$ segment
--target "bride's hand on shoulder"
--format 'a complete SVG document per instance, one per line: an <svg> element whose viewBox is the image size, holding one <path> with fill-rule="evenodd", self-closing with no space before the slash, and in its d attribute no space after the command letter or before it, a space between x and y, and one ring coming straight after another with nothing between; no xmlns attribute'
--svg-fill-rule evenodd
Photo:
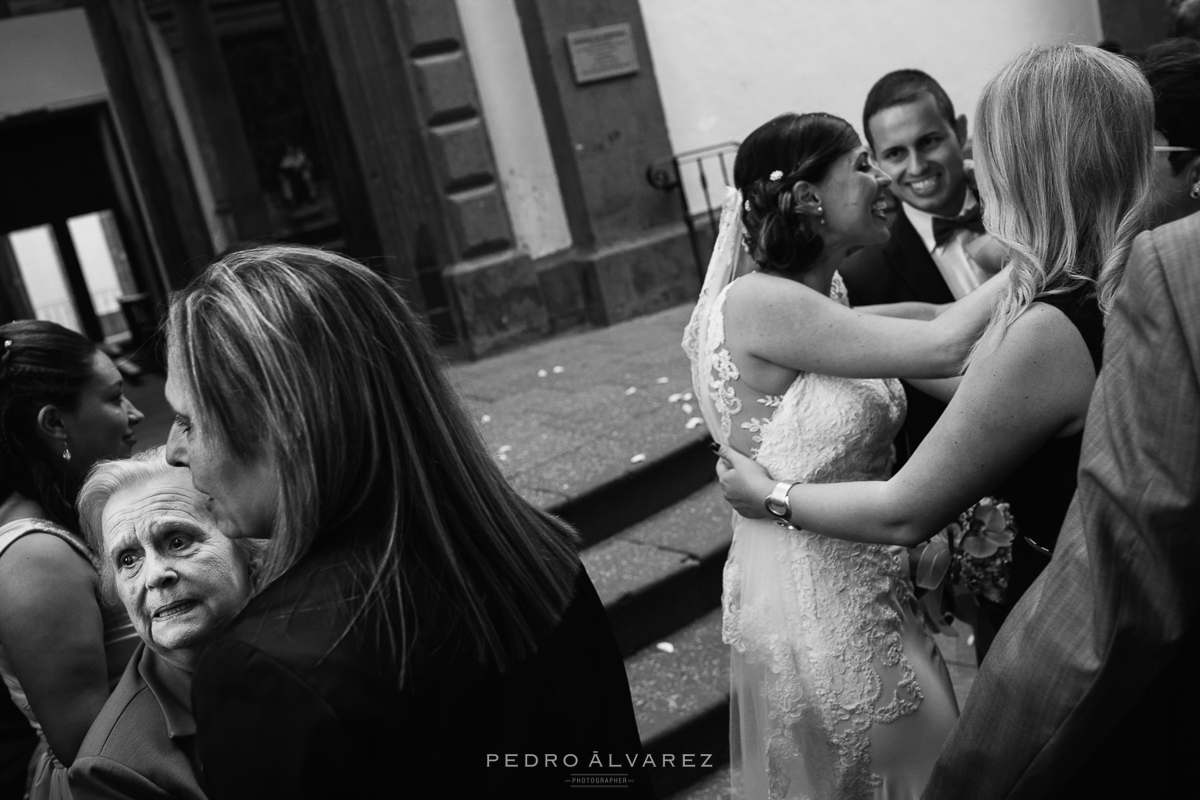
<svg viewBox="0 0 1200 800"><path fill-rule="evenodd" d="M738 514L747 518L764 518L768 516L764 503L765 498L771 493L775 483L765 468L752 459L731 448L727 445L721 445L718 451L719 459L716 466L717 473L725 498Z"/></svg>

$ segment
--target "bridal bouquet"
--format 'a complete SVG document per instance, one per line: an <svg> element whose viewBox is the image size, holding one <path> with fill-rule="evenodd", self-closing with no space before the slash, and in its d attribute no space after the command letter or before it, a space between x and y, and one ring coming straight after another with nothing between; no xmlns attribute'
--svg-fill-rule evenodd
<svg viewBox="0 0 1200 800"><path fill-rule="evenodd" d="M959 515L958 519L912 552L915 568L914 584L927 592L921 598L932 622L944 632L948 629L953 616L972 619L975 615L975 600L981 598L996 603L1003 603L1007 591L1013 544L1017 531L1008 503L987 496ZM969 602L970 610L963 608L959 612L964 600Z"/></svg>

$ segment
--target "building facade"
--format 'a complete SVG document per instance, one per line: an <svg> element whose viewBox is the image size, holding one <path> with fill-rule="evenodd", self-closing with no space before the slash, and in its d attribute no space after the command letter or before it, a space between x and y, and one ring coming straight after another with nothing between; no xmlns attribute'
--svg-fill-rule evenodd
<svg viewBox="0 0 1200 800"><path fill-rule="evenodd" d="M449 352L473 358L577 326L610 324L692 299L706 241L703 211L719 197L725 177L713 166L703 187L694 173L682 174L681 194L653 185L646 172L676 154L740 140L758 124L785 110L826 110L859 124L862 98L877 76L900 67L923 68L943 82L962 113L971 114L980 89L1002 64L1032 44L1115 38L1128 47L1143 46L1166 32L1166 0L1004 0L838 0L189 0L0 0L0 170L7 188L0 200L0 317L43 316L64 321L98 339L119 337L224 250L256 242L293 241L338 249L395 278Z"/></svg>

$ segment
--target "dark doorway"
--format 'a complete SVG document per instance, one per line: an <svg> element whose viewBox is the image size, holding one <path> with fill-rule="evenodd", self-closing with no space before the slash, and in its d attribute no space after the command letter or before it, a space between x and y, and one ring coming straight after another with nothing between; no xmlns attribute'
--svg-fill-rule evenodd
<svg viewBox="0 0 1200 800"><path fill-rule="evenodd" d="M65 111L37 112L0 124L0 173L5 176L4 191L0 193L0 286L4 289L0 315L7 318L32 316L52 320L79 331L98 342L117 342L130 336L121 303L144 293L162 296L106 105L97 104Z"/></svg>
<svg viewBox="0 0 1200 800"><path fill-rule="evenodd" d="M344 246L339 215L330 185L323 149L316 135L307 104L300 67L285 27L276 27L233 35L222 35L220 42L245 134L254 161L275 236L281 240L339 249Z"/></svg>

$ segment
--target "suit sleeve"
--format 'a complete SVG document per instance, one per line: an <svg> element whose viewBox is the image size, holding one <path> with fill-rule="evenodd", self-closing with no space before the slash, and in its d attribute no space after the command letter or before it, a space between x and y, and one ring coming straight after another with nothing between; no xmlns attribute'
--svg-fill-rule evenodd
<svg viewBox="0 0 1200 800"><path fill-rule="evenodd" d="M1198 380L1196 311L1200 281L1184 278L1185 259L1163 262L1153 232L1138 237L1132 250L1123 285L1108 323L1105 358L1087 417L1078 488L1051 563L1005 623L975 682L964 712L931 776L924 798L1057 797L1097 745L1108 737L1170 661L1196 613L1199 584L1193 576L1200 559L1200 492L1200 384ZM1167 252L1187 253L1183 245Z"/></svg>
<svg viewBox="0 0 1200 800"><path fill-rule="evenodd" d="M178 798L177 794L160 786L153 781L118 761L98 756L78 758L69 769L69 782L72 799L77 800L171 800Z"/></svg>
<svg viewBox="0 0 1200 800"><path fill-rule="evenodd" d="M210 646L203 654L193 687L193 704L197 725L197 751L206 795L216 798L308 797L371 796L361 747L354 745L355 722L342 709L334 709L327 698L282 664L248 644L224 640Z"/></svg>

